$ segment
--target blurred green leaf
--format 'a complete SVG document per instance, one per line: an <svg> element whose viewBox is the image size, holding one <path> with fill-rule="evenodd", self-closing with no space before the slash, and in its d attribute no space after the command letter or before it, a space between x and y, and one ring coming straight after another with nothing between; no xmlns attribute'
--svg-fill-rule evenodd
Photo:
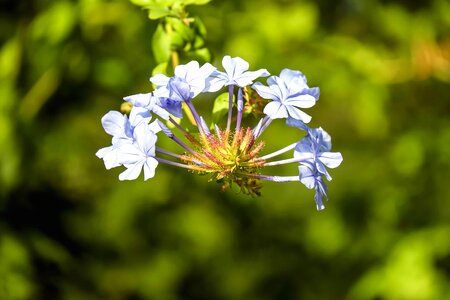
<svg viewBox="0 0 450 300"><path fill-rule="evenodd" d="M226 92L217 96L215 100L214 99L214 103L212 111L212 123L215 124L219 124L222 119L225 115L227 115L229 104L229 94ZM233 102L234 100L234 95L233 97Z"/></svg>
<svg viewBox="0 0 450 300"><path fill-rule="evenodd" d="M159 64L168 61L170 57L171 49L171 41L169 37L165 31L164 28L163 24L160 23L157 27L153 35L152 40L152 46L153 54L157 63Z"/></svg>

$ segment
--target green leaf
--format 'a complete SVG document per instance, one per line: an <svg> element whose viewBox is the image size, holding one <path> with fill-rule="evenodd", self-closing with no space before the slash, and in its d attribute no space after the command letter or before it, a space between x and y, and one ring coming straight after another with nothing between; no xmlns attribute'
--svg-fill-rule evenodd
<svg viewBox="0 0 450 300"><path fill-rule="evenodd" d="M162 18L167 16L171 14L172 12L169 8L165 7L157 7L153 8L149 8L149 13L148 15L150 19L154 20Z"/></svg>
<svg viewBox="0 0 450 300"><path fill-rule="evenodd" d="M182 1L184 5L202 5L206 4L212 0L185 0L183 1Z"/></svg>
<svg viewBox="0 0 450 300"><path fill-rule="evenodd" d="M210 51L206 48L199 48L201 49L197 49L189 53L188 56L191 60L197 60L197 61L205 63L206 62L211 62L211 55Z"/></svg>
<svg viewBox="0 0 450 300"><path fill-rule="evenodd" d="M178 33L183 40L188 41L193 41L195 37L195 33L193 29L188 26L179 19L177 18L170 18L168 21L169 23L172 27L174 31Z"/></svg>
<svg viewBox="0 0 450 300"><path fill-rule="evenodd" d="M152 38L152 48L155 59L157 63L161 63L166 62L169 60L171 51L170 40L167 34L164 30L163 25L160 23L157 27L154 34Z"/></svg>
<svg viewBox="0 0 450 300"><path fill-rule="evenodd" d="M205 25L201 20L200 18L196 17L195 17L193 22L195 30L198 37L199 35L204 38L205 38L207 34L207 30Z"/></svg>
<svg viewBox="0 0 450 300"><path fill-rule="evenodd" d="M228 92L226 92L221 94L215 99L212 112L212 120L214 124L218 124L222 118L223 116L227 115L228 111L229 101L229 96ZM233 94L233 99L234 99L234 95ZM233 101L234 104L234 100Z"/></svg>
<svg viewBox="0 0 450 300"><path fill-rule="evenodd" d="M200 48L204 46L204 42L205 43L203 38L199 36L196 36L193 44L194 49L196 49Z"/></svg>

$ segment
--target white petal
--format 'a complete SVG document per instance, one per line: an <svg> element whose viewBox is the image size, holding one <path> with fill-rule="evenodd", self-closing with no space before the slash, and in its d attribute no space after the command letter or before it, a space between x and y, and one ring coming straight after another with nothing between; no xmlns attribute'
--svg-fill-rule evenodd
<svg viewBox="0 0 450 300"><path fill-rule="evenodd" d="M289 113L289 116L295 119L303 121L304 123L308 123L310 122L312 117L302 111L298 109L293 106L288 106L290 105L286 106L286 107Z"/></svg>
<svg viewBox="0 0 450 300"><path fill-rule="evenodd" d="M316 100L313 96L304 94L306 95L304 95L290 96L286 99L285 103L291 105L296 106L302 108L308 108L314 106L316 102Z"/></svg>
<svg viewBox="0 0 450 300"><path fill-rule="evenodd" d="M342 154L339 152L323 152L318 156L321 162L326 166L330 168L335 168L339 166L343 160Z"/></svg>
<svg viewBox="0 0 450 300"><path fill-rule="evenodd" d="M310 168L304 165L300 165L299 168L299 177L301 182L309 189L311 189L315 187L315 178L314 174Z"/></svg>
<svg viewBox="0 0 450 300"><path fill-rule="evenodd" d="M288 117L288 113L286 109L281 103L276 101L271 101L273 102L269 102L264 108L263 112L267 115L272 119L282 118L286 118Z"/></svg>
<svg viewBox="0 0 450 300"><path fill-rule="evenodd" d="M252 85L252 89L256 91L262 98L275 100L276 101L280 101L280 95L275 93L270 87L266 86L259 82L257 82Z"/></svg>
<svg viewBox="0 0 450 300"><path fill-rule="evenodd" d="M103 116L101 120L104 130L109 134L113 136L118 135L122 135L125 131L125 126L126 120L127 120L123 114L117 111L109 111L108 113Z"/></svg>
<svg viewBox="0 0 450 300"><path fill-rule="evenodd" d="M220 72L216 71L208 78L207 78L205 87L204 92L215 92L221 89L227 82L227 78L225 74L225 73Z"/></svg>
<svg viewBox="0 0 450 300"><path fill-rule="evenodd" d="M254 80L260 77L270 75L270 73L265 69L261 69L256 71L251 71L245 72L239 76L238 76L234 79L237 85L241 87L244 87L249 85L253 83Z"/></svg>
<svg viewBox="0 0 450 300"><path fill-rule="evenodd" d="M158 164L158 161L152 157L148 157L146 161L143 166L144 172L144 180L154 177L155 173L155 170Z"/></svg>
<svg viewBox="0 0 450 300"><path fill-rule="evenodd" d="M123 164L133 164L144 159L145 158L145 154L140 150L137 144L125 144L120 146L117 150L117 155L118 163Z"/></svg>
<svg viewBox="0 0 450 300"><path fill-rule="evenodd" d="M144 161L140 161L133 164L128 164L124 166L127 168L127 169L119 175L119 180L123 181L124 180L133 180L137 178L140 175Z"/></svg>
<svg viewBox="0 0 450 300"><path fill-rule="evenodd" d="M150 78L150 81L157 86L166 86L168 83L170 79L169 77L163 74L156 74Z"/></svg>

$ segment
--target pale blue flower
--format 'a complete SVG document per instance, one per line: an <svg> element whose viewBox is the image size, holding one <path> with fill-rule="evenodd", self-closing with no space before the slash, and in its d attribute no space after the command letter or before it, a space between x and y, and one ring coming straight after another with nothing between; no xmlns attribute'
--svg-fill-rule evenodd
<svg viewBox="0 0 450 300"><path fill-rule="evenodd" d="M170 111L160 102L159 98L153 96L152 93L148 93L143 94L139 94L132 95L122 98L126 101L130 102L134 106L130 114L130 119L138 117L147 118L150 116L150 112L153 112L162 118L168 120L170 116Z"/></svg>
<svg viewBox="0 0 450 300"><path fill-rule="evenodd" d="M133 136L134 140L132 144L125 144L121 146L117 152L118 159L118 163L126 167L126 170L119 175L119 180L133 180L137 178L144 169L144 181L154 176L158 162L155 158L155 144L157 140L157 137L148 124L141 123L134 129Z"/></svg>
<svg viewBox="0 0 450 300"><path fill-rule="evenodd" d="M214 92L219 90L224 86L234 85L238 86L242 88L251 84L256 79L263 76L268 76L271 74L265 69L260 69L256 71L246 71L250 68L248 62L239 57L231 57L227 55L222 60L222 64L225 72L215 71L212 73L208 81L209 85L207 88L207 92Z"/></svg>
<svg viewBox="0 0 450 300"><path fill-rule="evenodd" d="M110 111L102 117L101 122L104 129L106 133L112 135L112 146L106 147L101 149L96 152L96 156L103 159L106 168L109 169L116 167L120 165L117 160L117 151L121 145L128 143L132 143L133 141L132 137L133 131L132 127L127 116L117 111Z"/></svg>
<svg viewBox="0 0 450 300"><path fill-rule="evenodd" d="M296 146L294 152L294 157L300 160L301 158L301 164L299 167L299 176L300 180L307 188L316 190L315 199L318 211L319 210L323 209L323 198L327 196L327 187L322 177L325 176L329 181L332 179L326 168L326 167L335 168L339 166L343 160L341 153L337 152L329 152L331 149L331 138L329 134L321 128L308 128L308 135L299 141Z"/></svg>
<svg viewBox="0 0 450 300"><path fill-rule="evenodd" d="M322 174L320 174L314 166L309 164L299 165L299 174L300 180L307 188L311 189L315 188L315 194L314 199L316 204L317 210L323 210L325 207L323 201L324 197L328 199L327 192L327 187L325 183L322 178Z"/></svg>
<svg viewBox="0 0 450 300"><path fill-rule="evenodd" d="M288 69L283 69L279 76L270 76L267 81L269 87L257 82L251 86L262 98L274 100L266 105L263 112L272 119L282 118L286 118L290 117L307 123L311 120L310 116L299 109L300 108L308 108L313 106L319 97L319 88L309 88L306 83L306 78L301 72Z"/></svg>
<svg viewBox="0 0 450 300"><path fill-rule="evenodd" d="M157 122L156 121L149 124L150 118L135 118L136 124L124 114L117 111L109 111L102 119L102 125L105 131L112 136L112 146L101 148L96 152L96 156L103 159L106 169L117 167L123 164L120 159L120 156L123 150L131 145L136 142L135 128L144 126L154 134L155 134L161 130Z"/></svg>
<svg viewBox="0 0 450 300"><path fill-rule="evenodd" d="M299 141L296 146L294 152L294 157L300 159L307 159L309 164L313 165L321 174L326 176L329 182L332 178L325 167L334 168L339 166L343 160L342 154L339 152L328 152L331 148L331 138L328 133L321 128L310 128L308 131L308 135Z"/></svg>
<svg viewBox="0 0 450 300"><path fill-rule="evenodd" d="M207 78L217 69L209 63L207 63L200 67L198 61L192 61L184 65L179 65L175 68L174 73L174 77L184 80L189 86L190 98L193 98L205 90ZM157 97L170 98L169 94L170 94L169 82L171 78L163 74L158 74L151 77L150 81L158 87L154 92L154 95Z"/></svg>

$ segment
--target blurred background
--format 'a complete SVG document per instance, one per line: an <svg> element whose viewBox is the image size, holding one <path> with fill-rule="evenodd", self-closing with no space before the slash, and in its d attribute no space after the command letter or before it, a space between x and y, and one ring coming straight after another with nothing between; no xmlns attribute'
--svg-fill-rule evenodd
<svg viewBox="0 0 450 300"><path fill-rule="evenodd" d="M299 183L265 183L260 198L246 197L233 190L221 193L216 183L208 183L206 178L161 164L154 179L119 182L120 168L107 171L94 152L110 144L110 137L104 132L99 119L110 110L119 110L123 96L152 90L148 80L155 65L150 41L158 22L147 19L147 13L127 0L32 0L26 1L0 0L0 299L164 299L450 299L450 2L443 0L418 1L356 0L283 1L279 0L213 0L208 5L187 7L190 14L203 20L208 31L207 42L213 54L213 64L220 68L223 55L240 56L249 62L252 70L264 68L277 75L284 67L303 71L310 86L321 87L321 99L307 112L313 116L311 126L324 128L333 138L333 150L342 152L345 160L339 168L330 171L329 196L325 211L315 211L314 192ZM263 137L274 150L300 139L300 131L284 131L283 122L275 122ZM298 167L290 165L280 171L295 176Z"/></svg>

